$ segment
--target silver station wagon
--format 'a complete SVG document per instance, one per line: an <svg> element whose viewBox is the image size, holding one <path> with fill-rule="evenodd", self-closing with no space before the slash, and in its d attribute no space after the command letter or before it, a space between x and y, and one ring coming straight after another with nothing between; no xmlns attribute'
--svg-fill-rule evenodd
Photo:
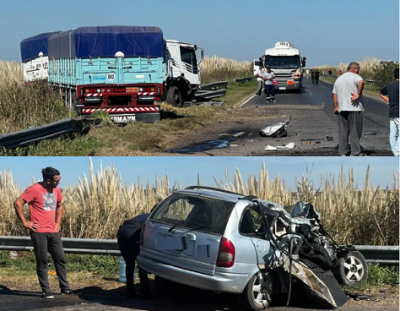
<svg viewBox="0 0 400 311"><path fill-rule="evenodd" d="M318 231L318 217L311 204L296 205L295 213L314 216L310 222L307 217L293 218L282 207L275 203L215 188L192 186L183 190L175 191L155 208L142 228L141 249L138 258L139 266L160 278L197 288L218 292L233 293L239 294L240 301L247 310L261 310L268 307L275 292L290 292L291 288L279 280L288 279L287 275L282 278L277 271L292 271L292 262L298 261L298 251L301 245L299 236L308 236L310 242L317 241L325 253L329 266L336 254L335 250ZM295 271L307 268L303 263L295 263L303 266ZM337 306L330 295L330 305ZM301 229L301 234L293 232ZM365 279L365 271L360 271ZM324 287L323 294L328 293Z"/></svg>

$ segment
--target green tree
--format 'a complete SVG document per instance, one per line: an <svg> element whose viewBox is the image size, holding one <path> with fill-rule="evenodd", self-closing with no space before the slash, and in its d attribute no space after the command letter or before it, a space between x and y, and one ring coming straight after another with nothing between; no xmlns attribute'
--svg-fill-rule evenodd
<svg viewBox="0 0 400 311"><path fill-rule="evenodd" d="M393 75L395 68L399 68L399 63L394 61L381 61L379 66L376 69L376 71L373 77L373 78L376 82L376 85L380 88L381 88L388 83L394 80L394 75Z"/></svg>

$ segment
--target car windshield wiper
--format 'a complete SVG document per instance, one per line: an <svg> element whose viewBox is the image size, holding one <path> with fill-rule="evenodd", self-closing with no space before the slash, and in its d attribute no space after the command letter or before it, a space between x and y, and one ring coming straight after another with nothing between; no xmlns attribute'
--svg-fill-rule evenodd
<svg viewBox="0 0 400 311"><path fill-rule="evenodd" d="M180 221L175 224L169 229L168 228L168 232L170 232L176 227L179 225L183 225L181 224L185 223L185 221Z"/></svg>

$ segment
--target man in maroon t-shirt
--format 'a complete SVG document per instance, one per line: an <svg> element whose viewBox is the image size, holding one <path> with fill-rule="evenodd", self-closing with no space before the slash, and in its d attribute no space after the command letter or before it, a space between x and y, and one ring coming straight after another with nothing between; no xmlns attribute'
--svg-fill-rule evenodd
<svg viewBox="0 0 400 311"><path fill-rule="evenodd" d="M74 294L66 278L66 261L61 239L59 232L63 210L61 189L57 187L61 179L59 170L49 167L42 169L43 181L34 184L26 189L24 193L14 202L14 206L17 216L28 230L34 247L34 251L36 259L36 268L39 281L42 291L42 298L54 298L50 290L48 279L48 252L51 254L56 270L61 290L61 294L68 295ZM29 203L30 219L26 219L23 212L23 205Z"/></svg>

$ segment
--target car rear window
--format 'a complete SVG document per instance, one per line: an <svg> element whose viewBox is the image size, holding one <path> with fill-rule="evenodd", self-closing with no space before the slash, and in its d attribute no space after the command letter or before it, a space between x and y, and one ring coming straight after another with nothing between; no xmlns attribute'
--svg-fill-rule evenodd
<svg viewBox="0 0 400 311"><path fill-rule="evenodd" d="M150 220L151 220L187 228L191 230L196 230L221 235L224 233L226 226L235 203L216 199L199 196L194 196L175 193L162 202L150 216Z"/></svg>

